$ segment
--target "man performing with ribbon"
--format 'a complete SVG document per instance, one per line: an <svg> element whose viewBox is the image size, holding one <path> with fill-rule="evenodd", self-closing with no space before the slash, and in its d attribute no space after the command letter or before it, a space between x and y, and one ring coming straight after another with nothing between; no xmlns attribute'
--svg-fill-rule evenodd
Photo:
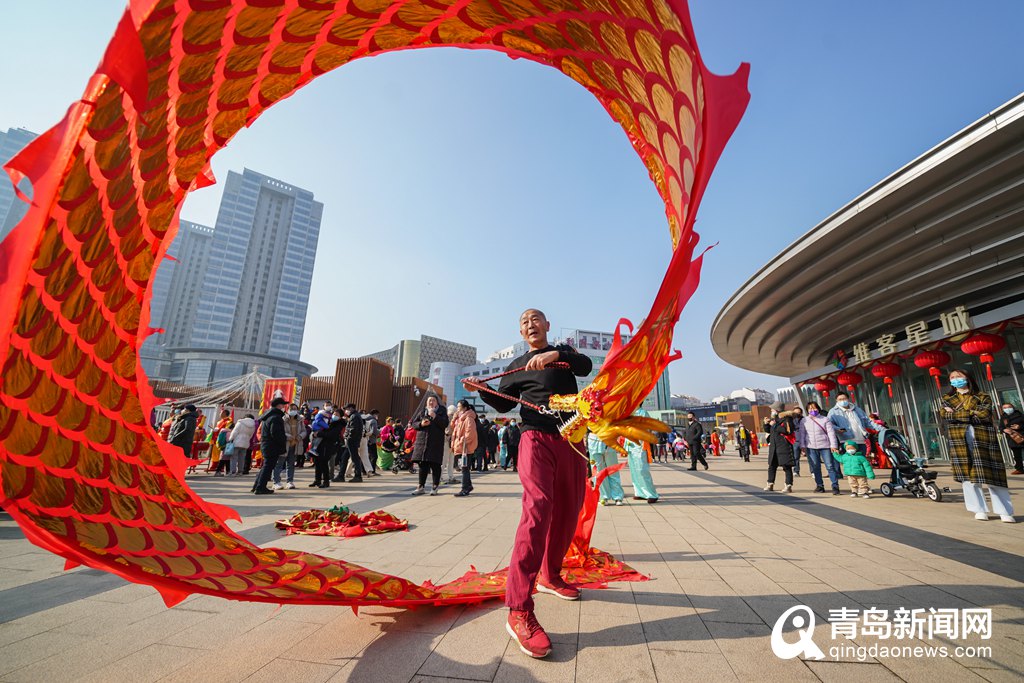
<svg viewBox="0 0 1024 683"><path fill-rule="evenodd" d="M519 317L520 332L530 351L510 363L496 391L487 386L482 378L466 379L463 383L467 391L480 391L482 400L502 414L521 404L521 436L518 467L523 490L521 519L516 533L508 574L505 601L510 610L506 628L524 653L535 658L545 657L551 650L550 640L534 615L533 588L566 600L579 600L580 591L563 580L560 573L563 559L570 545L584 499L588 460L571 443L560 435L559 428L572 414L562 415L549 409L548 402L552 395L575 395L578 390L576 376L584 377L592 371L592 360L567 345L555 347L548 343L549 322L541 311L529 308Z"/></svg>

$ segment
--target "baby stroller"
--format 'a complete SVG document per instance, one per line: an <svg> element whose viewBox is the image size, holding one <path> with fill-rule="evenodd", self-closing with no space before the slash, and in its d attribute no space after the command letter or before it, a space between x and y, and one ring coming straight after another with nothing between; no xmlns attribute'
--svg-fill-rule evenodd
<svg viewBox="0 0 1024 683"><path fill-rule="evenodd" d="M891 497L896 489L904 489L916 498L926 497L935 502L941 501L942 493L935 481L938 472L925 470L914 457L904 436L894 429L884 429L878 434L879 442L892 464L890 481L880 484L879 489L883 496Z"/></svg>
<svg viewBox="0 0 1024 683"><path fill-rule="evenodd" d="M413 463L411 459L414 441L409 439L403 439L401 434L396 434L392 443L394 456L393 463L391 470L395 475L402 471L413 471Z"/></svg>

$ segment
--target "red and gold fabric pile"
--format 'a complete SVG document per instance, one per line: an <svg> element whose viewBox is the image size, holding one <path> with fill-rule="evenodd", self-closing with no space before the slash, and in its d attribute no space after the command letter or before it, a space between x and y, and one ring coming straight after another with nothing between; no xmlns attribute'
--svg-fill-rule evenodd
<svg viewBox="0 0 1024 683"><path fill-rule="evenodd" d="M354 513L346 506L339 505L326 510L314 509L298 513L287 520L279 520L274 524L278 529L285 530L289 535L296 534L322 536L355 537L397 531L408 531L408 521L387 512L380 510L361 515Z"/></svg>

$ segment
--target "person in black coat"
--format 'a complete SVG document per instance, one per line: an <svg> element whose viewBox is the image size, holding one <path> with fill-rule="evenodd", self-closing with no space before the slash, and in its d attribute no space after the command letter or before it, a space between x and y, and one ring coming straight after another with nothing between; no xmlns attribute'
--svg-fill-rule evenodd
<svg viewBox="0 0 1024 683"><path fill-rule="evenodd" d="M428 470L432 475L433 490L440 486L441 469L444 453L445 431L449 423L447 411L440 406L437 396L432 393L427 395L424 407L410 422L419 433L413 446L412 461L419 463L419 487L413 492L416 496L424 492ZM468 467L468 462L462 466Z"/></svg>
<svg viewBox="0 0 1024 683"><path fill-rule="evenodd" d="M490 423L487 432L487 450L488 452L487 463L494 465L497 465L497 455L499 448L498 426L494 423Z"/></svg>
<svg viewBox="0 0 1024 683"><path fill-rule="evenodd" d="M287 434L285 428L283 407L288 405L288 400L280 396L271 400L271 409L258 419L261 424L260 443L263 462L252 491L256 495L274 494L274 490L267 488L279 458L287 453Z"/></svg>
<svg viewBox="0 0 1024 683"><path fill-rule="evenodd" d="M1011 435L1024 436L1024 415L1012 404L1007 402L1001 405L1000 429L1013 456L1015 466L1011 474L1017 475L1024 474L1024 443L1018 443Z"/></svg>
<svg viewBox="0 0 1024 683"><path fill-rule="evenodd" d="M317 454L315 462L315 478L309 487L329 488L331 481L331 461L337 451L342 434L346 424L340 413L340 408L335 408L325 428L317 430L314 434L320 439L317 445Z"/></svg>
<svg viewBox="0 0 1024 683"><path fill-rule="evenodd" d="M501 438L507 449L508 454L505 470L510 464L514 472L518 472L518 453L521 436L521 432L515 419L511 419L508 424Z"/></svg>
<svg viewBox="0 0 1024 683"><path fill-rule="evenodd" d="M696 471L698 461L702 464L705 470L710 469L704 455L705 452L702 440L704 436L704 428L696 417L692 412L687 414L688 423L684 430L683 438L687 443L690 453L691 465L689 471Z"/></svg>
<svg viewBox="0 0 1024 683"><path fill-rule="evenodd" d="M172 425L168 434L168 439L169 443L182 449L186 457L192 459L192 454L193 442L197 425L197 411L194 405L189 404L183 407L182 413Z"/></svg>
<svg viewBox="0 0 1024 683"><path fill-rule="evenodd" d="M474 455L474 469L479 472L488 470L487 464L488 456L488 436L490 423L481 415L476 422L477 440L477 448Z"/></svg>
<svg viewBox="0 0 1024 683"><path fill-rule="evenodd" d="M769 460L768 481L764 491L773 491L778 467L783 467L785 474L785 487L783 491L787 493L792 492L794 456L794 442L796 434L791 412L777 412L782 406L777 403L772 406L774 419L770 421L769 444Z"/></svg>
<svg viewBox="0 0 1024 683"><path fill-rule="evenodd" d="M344 407L347 422L344 433L344 446L341 453L339 471L333 482L344 482L349 461L351 457L355 472L354 476L349 481L353 483L361 483L363 479L364 469L359 453L361 441L364 429L364 421L360 412L355 405L350 403Z"/></svg>

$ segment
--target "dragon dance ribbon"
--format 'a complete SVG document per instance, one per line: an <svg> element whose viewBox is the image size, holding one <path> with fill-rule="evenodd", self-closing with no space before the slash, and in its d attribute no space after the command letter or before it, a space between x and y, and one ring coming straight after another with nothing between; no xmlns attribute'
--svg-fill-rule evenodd
<svg viewBox="0 0 1024 683"><path fill-rule="evenodd" d="M355 60L391 51L440 46L495 50L557 69L587 89L620 125L645 165L665 206L673 250L663 283L643 323L626 345L617 340L593 384L569 399L583 427L613 433L632 414L673 358L672 335L680 312L699 282L695 212L711 174L748 101L746 64L732 77L715 76L703 64L684 0L549 0L527 3L498 0L379 0L367 2L316 0L131 0L94 75L61 121L38 137L4 167L14 182L29 179L34 191L29 211L0 247L0 503L34 544L65 557L69 568L83 563L156 588L170 605L193 593L272 603L416 605L475 601L501 594L501 579L479 574L457 584L423 586L334 558L252 544L226 526L234 510L199 498L183 480L187 462L181 450L159 442L147 420L156 402L139 360L139 349L155 330L149 327L153 277L178 229L179 213L188 193L215 183L209 162L240 130L318 76Z"/></svg>

